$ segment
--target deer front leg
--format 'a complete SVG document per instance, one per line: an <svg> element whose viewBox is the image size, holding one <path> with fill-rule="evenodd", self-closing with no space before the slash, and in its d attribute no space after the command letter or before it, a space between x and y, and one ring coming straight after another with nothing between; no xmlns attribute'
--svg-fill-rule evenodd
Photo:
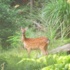
<svg viewBox="0 0 70 70"><path fill-rule="evenodd" d="M31 49L29 48L27 49L28 53L28 57L30 57L30 55Z"/></svg>

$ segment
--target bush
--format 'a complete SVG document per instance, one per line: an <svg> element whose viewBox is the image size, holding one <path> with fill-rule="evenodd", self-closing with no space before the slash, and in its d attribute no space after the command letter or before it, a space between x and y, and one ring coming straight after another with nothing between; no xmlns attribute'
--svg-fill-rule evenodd
<svg viewBox="0 0 70 70"><path fill-rule="evenodd" d="M6 49L10 47L11 42L7 41L8 39L9 41L10 36L14 36L17 30L19 30L21 26L22 26L26 27L24 26L29 25L29 19L28 21L26 20L27 18L26 19L27 15L28 14L25 14L28 9L28 8L29 7L25 6L26 7L21 10L22 7L17 8L9 6L11 5L9 4L11 4L13 0L12 1L10 0L4 0L6 1L0 0L0 11L1 9L0 18L0 43L3 49ZM23 7L24 7L24 6L23 5ZM22 13L21 14L21 12L22 12ZM24 12L24 13L23 14L23 12Z"/></svg>
<svg viewBox="0 0 70 70"><path fill-rule="evenodd" d="M2 68L3 62L4 64L4 69L7 70L13 70L11 69L16 70L52 70L50 69L54 70L58 69L59 70L67 70L65 69L69 70L70 68L70 55L55 55L57 54L52 55L44 56L37 59L33 58L29 58L22 56L18 56L20 55L19 52L17 56L16 52L13 56L13 53L7 55L7 53L2 54L4 53L2 53L0 56L0 70Z"/></svg>

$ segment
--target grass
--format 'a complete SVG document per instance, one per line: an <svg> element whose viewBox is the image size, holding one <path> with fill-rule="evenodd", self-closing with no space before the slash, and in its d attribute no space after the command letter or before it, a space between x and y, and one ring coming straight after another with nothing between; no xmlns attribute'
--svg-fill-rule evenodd
<svg viewBox="0 0 70 70"><path fill-rule="evenodd" d="M27 52L23 50L24 51L19 51L19 49L13 49L15 50L4 51L1 53L0 54L0 70L2 70L2 67L4 67L4 70L13 70L11 69L16 70L47 70L45 69L49 70L53 69L51 70L56 70L56 68L61 69L59 70L63 70L63 68L67 68L67 66L69 70L70 66L69 68L70 63L69 65L70 61L70 55L63 54L65 55L61 54L57 54L45 56L42 56L38 58L33 58L36 56L33 56L37 53L32 51L32 55L31 53L32 56L30 58L27 56Z"/></svg>

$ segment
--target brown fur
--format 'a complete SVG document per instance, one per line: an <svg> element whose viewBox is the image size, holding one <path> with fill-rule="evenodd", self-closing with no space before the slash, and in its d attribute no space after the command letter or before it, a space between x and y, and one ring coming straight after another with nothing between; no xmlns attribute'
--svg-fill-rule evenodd
<svg viewBox="0 0 70 70"><path fill-rule="evenodd" d="M21 28L22 34L22 41L24 44L24 46L27 50L29 55L32 48L33 49L40 49L41 51L44 55L48 54L48 51L47 53L46 49L49 43L49 40L45 37L33 38L27 38L25 37L25 33L26 29Z"/></svg>

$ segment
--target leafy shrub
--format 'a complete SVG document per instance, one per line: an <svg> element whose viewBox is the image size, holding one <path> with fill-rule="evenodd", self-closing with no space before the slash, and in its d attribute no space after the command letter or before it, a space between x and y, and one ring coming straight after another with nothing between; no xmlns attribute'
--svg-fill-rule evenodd
<svg viewBox="0 0 70 70"><path fill-rule="evenodd" d="M25 8L24 8L21 10L21 7L18 8L16 9L15 7L12 7L10 5L13 0L12 1L11 0L5 0L4 2L3 0L0 0L0 11L2 12L0 13L0 38L1 40L0 40L0 43L3 49L9 48L10 47L11 42L7 41L10 38L10 36L13 36L16 32L21 26L24 26L25 27L26 25L29 25L29 20L27 19L27 14L25 14L28 9L28 7L26 5ZM25 13L21 13L21 12L25 12ZM27 20L26 19L27 19ZM27 20L28 20L28 21Z"/></svg>
<svg viewBox="0 0 70 70"><path fill-rule="evenodd" d="M54 70L58 69L59 70L67 70L65 69L69 70L70 68L70 55L55 55L57 54L52 55L44 56L37 59L33 58L29 58L22 56L20 56L19 52L17 56L16 51L14 55L12 54L14 53L9 54L5 53L3 55L3 52L0 56L0 70L2 68L2 64L5 63L4 66L5 70L13 70L11 69L16 70L52 70L50 69Z"/></svg>
<svg viewBox="0 0 70 70"><path fill-rule="evenodd" d="M50 64L50 65L42 69L43 70L52 70L50 69L55 70L57 70L55 69L60 70L67 70L65 69L69 70L70 68L70 55L68 56L62 56L53 55L53 58L55 56L54 61L55 59L55 63L54 64ZM52 60L51 58L51 62L54 62Z"/></svg>

